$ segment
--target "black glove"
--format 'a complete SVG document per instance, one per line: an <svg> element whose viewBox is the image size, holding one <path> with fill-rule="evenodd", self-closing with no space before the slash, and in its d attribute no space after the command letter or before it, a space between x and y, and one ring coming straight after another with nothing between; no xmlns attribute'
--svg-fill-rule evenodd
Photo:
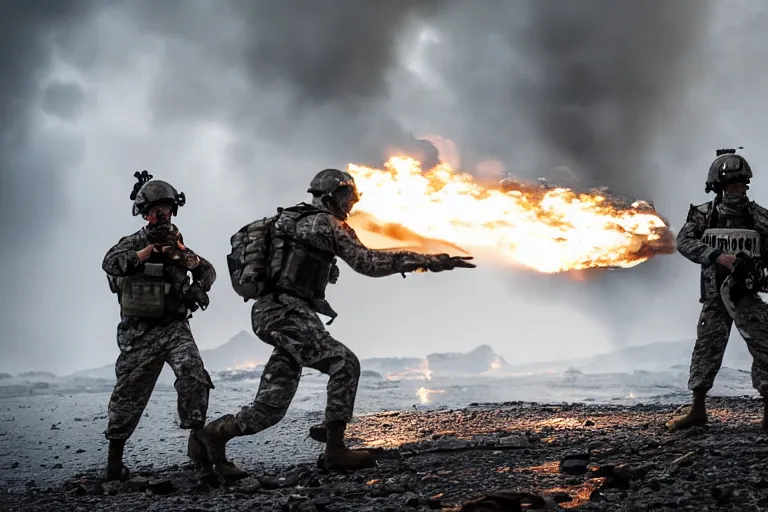
<svg viewBox="0 0 768 512"><path fill-rule="evenodd" d="M187 306L190 310L195 311L198 307L204 311L209 305L210 301L208 295L197 282L185 288L183 295L184 301Z"/></svg>
<svg viewBox="0 0 768 512"><path fill-rule="evenodd" d="M468 262L474 258L471 256L451 256L447 254L428 255L427 269L432 272L439 272L448 270L452 270L456 268L476 268L475 264Z"/></svg>
<svg viewBox="0 0 768 512"><path fill-rule="evenodd" d="M336 263L332 263L329 274L329 283L334 284L336 284L340 276L340 270Z"/></svg>

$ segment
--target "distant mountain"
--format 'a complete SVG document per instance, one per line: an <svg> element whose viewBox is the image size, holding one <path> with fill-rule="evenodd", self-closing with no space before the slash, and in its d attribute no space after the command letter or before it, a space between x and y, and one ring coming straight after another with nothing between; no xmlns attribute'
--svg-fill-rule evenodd
<svg viewBox="0 0 768 512"><path fill-rule="evenodd" d="M501 356L497 355L489 345L482 345L469 352L465 353L435 353L427 355L426 359L430 370L436 375L477 375L498 373L502 373L510 370L511 366Z"/></svg>
<svg viewBox="0 0 768 512"><path fill-rule="evenodd" d="M585 373L630 373L636 371L663 371L675 366L688 369L695 341L690 339L670 342L658 342L623 348L603 354L582 358L578 358L511 366L510 371L514 373L530 372L537 373L550 371L561 372L572 369ZM725 367L742 370L748 370L752 364L752 359L743 340L734 339L729 343L723 363Z"/></svg>
<svg viewBox="0 0 768 512"><path fill-rule="evenodd" d="M407 379L440 376L495 376L499 377L524 373L561 372L568 370L586 373L630 373L636 371L662 371L673 367L688 368L693 347L693 339L670 342L659 342L619 349L611 352L588 357L512 365L495 353L490 345L481 345L467 353L432 353L423 358L413 357L384 357L361 360L362 369L372 376L376 374L389 379ZM257 378L273 349L248 332L242 331L221 346L200 352L213 379L232 380L244 378ZM729 345L723 365L730 368L746 370L750 368L752 359L743 340L733 339ZM114 362L99 368L81 371L63 378L68 382L114 382ZM11 379L27 382L52 382L60 379L54 375L43 372L28 372ZM159 379L159 383L172 384L175 378L170 368L166 365ZM3 376L7 381L10 376Z"/></svg>

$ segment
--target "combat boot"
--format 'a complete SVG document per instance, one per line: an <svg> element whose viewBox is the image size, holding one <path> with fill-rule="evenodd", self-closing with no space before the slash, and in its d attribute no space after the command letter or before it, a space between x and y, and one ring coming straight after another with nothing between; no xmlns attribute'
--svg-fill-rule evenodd
<svg viewBox="0 0 768 512"><path fill-rule="evenodd" d="M247 477L248 473L239 468L233 463L227 460L226 455L226 443L235 437L243 435L241 428L237 423L233 415L228 414L210 423L196 433L195 438L198 441L205 447L209 462L212 466L215 473L227 479L239 479Z"/></svg>
<svg viewBox="0 0 768 512"><path fill-rule="evenodd" d="M374 467L376 459L374 454L367 450L351 450L347 448L344 442L344 437L347 423L339 421L335 421L327 424L326 430L327 436L324 457L324 465L326 470L354 470Z"/></svg>
<svg viewBox="0 0 768 512"><path fill-rule="evenodd" d="M309 437L315 441L321 443L326 443L327 439L327 429L325 424L317 424L319 425L314 425L310 427L309 432Z"/></svg>
<svg viewBox="0 0 768 512"><path fill-rule="evenodd" d="M192 430L189 435L187 453L188 457L200 465L205 472L211 472L212 468L205 445L202 444L197 436L199 430Z"/></svg>
<svg viewBox="0 0 768 512"><path fill-rule="evenodd" d="M707 422L707 416L705 403L706 393L701 391L694 391L693 402L690 409L686 414L675 417L666 424L667 428L671 431L679 430L695 426L705 425Z"/></svg>
<svg viewBox="0 0 768 512"><path fill-rule="evenodd" d="M107 481L122 480L126 480L129 478L130 474L129 470L124 466L123 461L125 442L125 440L110 440L108 450L107 473Z"/></svg>

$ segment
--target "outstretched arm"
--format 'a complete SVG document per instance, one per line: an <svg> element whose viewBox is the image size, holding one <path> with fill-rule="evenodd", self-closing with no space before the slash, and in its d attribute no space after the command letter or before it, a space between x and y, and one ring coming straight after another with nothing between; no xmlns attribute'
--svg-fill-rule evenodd
<svg viewBox="0 0 768 512"><path fill-rule="evenodd" d="M321 234L320 238L324 239L327 249L336 254L358 273L371 277L382 277L400 273L412 272L419 269L435 271L448 270L457 267L471 268L475 266L465 261L472 258L451 258L446 255L425 255L408 251L386 251L369 249L361 242L352 228L345 223L326 215L319 215L315 220L317 233Z"/></svg>

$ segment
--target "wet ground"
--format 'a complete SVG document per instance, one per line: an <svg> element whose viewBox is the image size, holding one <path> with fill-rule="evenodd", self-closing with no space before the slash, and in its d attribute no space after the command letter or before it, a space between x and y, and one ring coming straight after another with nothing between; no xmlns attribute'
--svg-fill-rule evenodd
<svg viewBox="0 0 768 512"><path fill-rule="evenodd" d="M9 482L0 500L2 510L171 510L358 511L458 510L459 505L494 491L528 491L546 497L551 509L621 511L672 510L709 511L720 510L749 511L768 510L768 438L759 428L762 403L750 397L711 399L710 425L670 434L663 425L678 407L674 405L543 405L527 403L476 405L461 410L394 412L361 417L348 431L358 444L382 450L378 467L352 474L326 473L313 462L323 446L298 438L290 416L283 422L283 435L242 438L230 443L232 458L253 474L240 482L202 481L180 454L171 462L159 460L150 468L137 465L152 452L136 452L127 461L133 464L135 478L122 484L103 483L96 469L50 486L35 479ZM156 443L170 443L183 451L183 433ZM260 463L253 460L247 442L259 442ZM78 448L55 445L46 451L54 454ZM297 451L307 462L295 464L291 451ZM149 439L137 439L136 444L152 444ZM279 463L282 452L287 462Z"/></svg>

